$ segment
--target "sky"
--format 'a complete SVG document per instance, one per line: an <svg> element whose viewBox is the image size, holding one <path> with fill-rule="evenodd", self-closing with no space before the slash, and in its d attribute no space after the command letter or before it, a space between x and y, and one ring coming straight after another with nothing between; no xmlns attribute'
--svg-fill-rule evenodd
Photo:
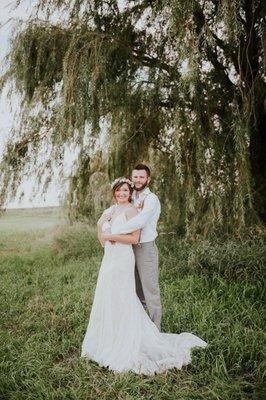
<svg viewBox="0 0 266 400"><path fill-rule="evenodd" d="M35 1L31 0L24 0L18 8L14 9L15 0L0 0L0 46L1 74L3 70L3 60L9 49L9 40L12 34L12 29L17 20L26 20L27 18L34 7ZM59 205L59 197L62 191L61 185L55 176L49 189L45 195L38 195L32 199L35 178L29 179L23 182L19 190L18 195L22 192L25 194L22 200L17 199L10 201L5 205L8 208L21 208L51 206ZM4 144L11 127L15 124L14 114L18 107L19 102L17 96L12 96L11 108L7 99L7 89L3 93L0 97L0 158L3 151Z"/></svg>
<svg viewBox="0 0 266 400"><path fill-rule="evenodd" d="M15 7L17 0L0 0L0 55L1 75L3 71L3 60L9 50L9 41L12 36L13 28L18 22L27 20L38 0L21 0L20 5ZM34 177L23 181L18 191L17 198L9 201L5 204L6 208L19 208L38 207L59 205L60 201L60 197L64 197L64 191L65 185L61 183L55 173L54 179L52 181L50 186L45 195L40 194L33 197L34 185L35 181ZM7 100L7 89L5 89L0 97L0 159L3 152L4 145L8 135L12 127L16 126L16 116L19 110L19 99L17 95L13 94L11 98L11 102ZM66 177L69 173L76 155L74 151L69 149L65 158L65 171ZM121 10L125 7L127 0L118 0L118 5ZM24 194L23 200L18 200L22 191ZM55 20L59 17L54 14L53 19Z"/></svg>

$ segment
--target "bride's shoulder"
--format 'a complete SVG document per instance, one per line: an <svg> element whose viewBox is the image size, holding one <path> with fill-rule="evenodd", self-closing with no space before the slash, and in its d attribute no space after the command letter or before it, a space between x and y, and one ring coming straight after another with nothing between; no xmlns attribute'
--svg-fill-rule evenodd
<svg viewBox="0 0 266 400"><path fill-rule="evenodd" d="M133 206L135 205L131 205L126 212L126 216L128 220L129 219L137 215L138 213L137 209Z"/></svg>
<svg viewBox="0 0 266 400"><path fill-rule="evenodd" d="M103 211L103 215L107 215L113 212L115 208L115 205L112 205Z"/></svg>
<svg viewBox="0 0 266 400"><path fill-rule="evenodd" d="M103 211L101 216L97 222L97 225L101 225L103 221L107 219L111 219L112 216L114 211L114 205L111 206Z"/></svg>

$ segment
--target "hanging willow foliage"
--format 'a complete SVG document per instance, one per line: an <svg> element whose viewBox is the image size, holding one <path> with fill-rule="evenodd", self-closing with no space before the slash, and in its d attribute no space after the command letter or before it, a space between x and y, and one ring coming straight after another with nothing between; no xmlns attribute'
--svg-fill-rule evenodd
<svg viewBox="0 0 266 400"><path fill-rule="evenodd" d="M8 193L15 193L23 175L33 166L47 187L54 165L60 167L63 178L63 161L66 150L75 146L80 151L70 179L68 202L71 217L78 218L82 215L93 216L108 203L108 181L119 175L128 175L136 162L144 161L150 164L153 174L153 184L163 203L163 218L165 223L188 235L241 232L246 226L266 220L266 182L265 159L266 155L264 130L266 118L264 103L265 91L265 77L263 73L263 1L201 0L188 2L183 0L152 1L144 0L120 2L112 0L39 0L38 11L46 14L46 19L31 18L18 32L11 44L8 69L1 82L14 81L16 90L24 96L21 107L21 125L16 132L11 132L1 164L1 204L6 200ZM54 12L61 12L61 18L55 23L52 17ZM46 153L39 166L40 153Z"/></svg>

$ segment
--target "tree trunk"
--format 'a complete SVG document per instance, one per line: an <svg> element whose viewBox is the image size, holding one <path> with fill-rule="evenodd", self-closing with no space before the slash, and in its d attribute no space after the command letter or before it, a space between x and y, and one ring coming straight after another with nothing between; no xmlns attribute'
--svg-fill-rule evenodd
<svg viewBox="0 0 266 400"><path fill-rule="evenodd" d="M254 112L251 130L252 131L250 145L250 155L251 171L254 182L254 202L255 208L263 222L266 222L266 103L263 95L266 91L265 84L261 82L258 90L260 93L255 94L255 112Z"/></svg>

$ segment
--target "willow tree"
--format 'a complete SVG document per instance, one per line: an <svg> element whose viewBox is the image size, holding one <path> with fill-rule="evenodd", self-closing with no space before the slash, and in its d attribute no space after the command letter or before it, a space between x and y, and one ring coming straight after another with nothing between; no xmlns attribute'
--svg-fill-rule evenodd
<svg viewBox="0 0 266 400"><path fill-rule="evenodd" d="M45 188L49 182L54 164L61 169L62 175L65 152L74 146L79 154L70 179L69 194L69 206L78 212L93 215L95 211L95 194L103 207L104 191L99 194L99 188L108 187L108 181L116 176L129 174L132 166L139 161L148 161L153 171L154 185L160 196L164 207L163 220L189 235L203 233L240 231L251 224L266 220L266 174L265 170L266 148L264 129L266 121L264 102L265 80L263 73L263 1L211 0L152 0L123 1L107 0L40 0L35 14L23 25L18 28L16 36L12 39L7 71L2 79L3 83L12 81L14 89L22 95L20 126L10 134L1 165L1 202L5 200L7 193L15 193L22 177L34 168Z"/></svg>

